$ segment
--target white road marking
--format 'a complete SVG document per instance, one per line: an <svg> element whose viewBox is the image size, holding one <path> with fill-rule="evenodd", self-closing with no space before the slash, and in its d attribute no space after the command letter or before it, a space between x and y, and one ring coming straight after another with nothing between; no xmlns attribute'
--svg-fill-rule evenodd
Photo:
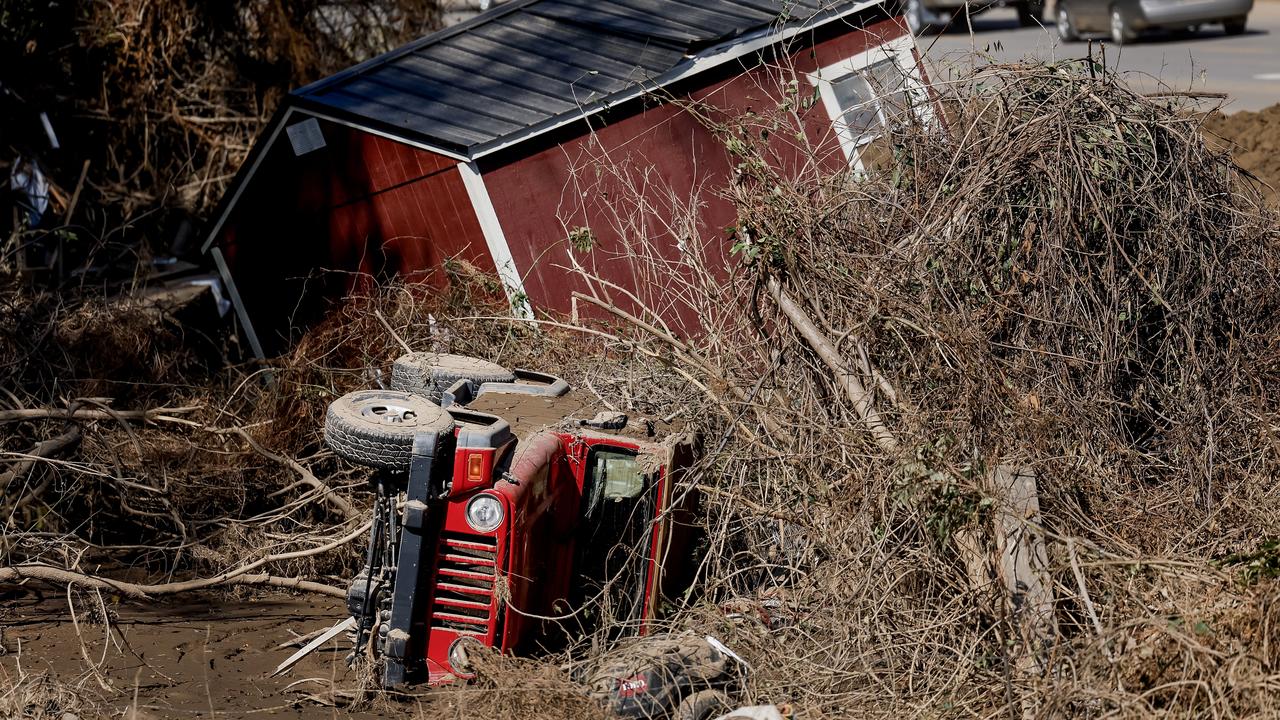
<svg viewBox="0 0 1280 720"><path fill-rule="evenodd" d="M1275 81L1280 80L1280 72L1275 73L1267 73L1257 74L1253 75L1253 79L1258 80L1264 80Z"/></svg>

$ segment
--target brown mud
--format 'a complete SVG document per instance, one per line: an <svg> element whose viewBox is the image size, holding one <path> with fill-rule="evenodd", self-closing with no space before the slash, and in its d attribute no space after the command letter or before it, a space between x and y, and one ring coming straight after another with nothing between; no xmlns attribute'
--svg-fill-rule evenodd
<svg viewBox="0 0 1280 720"><path fill-rule="evenodd" d="M1237 163L1268 186L1265 190L1266 195L1272 203L1280 203L1280 103L1256 112L1242 111L1227 115L1216 114L1207 119L1205 128L1208 133L1225 140Z"/></svg>
<svg viewBox="0 0 1280 720"><path fill-rule="evenodd" d="M45 674L74 693L74 701L54 715L8 707L28 717L57 717L69 711L81 718L97 717L166 718L267 716L272 717L309 717L333 712L306 695L325 696L333 685L352 686L356 679L344 660L346 651L341 637L314 653L281 677L269 677L277 665L295 651L295 647L277 647L297 636L330 626L346 615L340 600L325 597L267 594L242 600L193 595L172 603L121 602L107 605L111 623L104 625L92 594L77 601L77 623L72 621L65 596L32 594L4 600L0 616L4 655L0 655L0 686L11 692L24 679ZM342 715L353 717L384 717L376 709ZM288 687L307 677L317 680ZM412 714L412 706L397 714Z"/></svg>

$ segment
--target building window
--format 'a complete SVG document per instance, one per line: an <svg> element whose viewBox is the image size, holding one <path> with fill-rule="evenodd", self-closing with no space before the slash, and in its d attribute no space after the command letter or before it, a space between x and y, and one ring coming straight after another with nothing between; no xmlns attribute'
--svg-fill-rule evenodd
<svg viewBox="0 0 1280 720"><path fill-rule="evenodd" d="M913 37L905 36L819 70L808 76L819 92L846 157L855 169L861 171L861 148L897 124L915 120L927 121L932 118L928 95L924 88L914 54Z"/></svg>

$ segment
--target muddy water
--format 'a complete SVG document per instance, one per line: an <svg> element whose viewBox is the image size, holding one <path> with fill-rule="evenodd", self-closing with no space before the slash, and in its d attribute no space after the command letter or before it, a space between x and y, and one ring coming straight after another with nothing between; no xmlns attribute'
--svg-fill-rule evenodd
<svg viewBox="0 0 1280 720"><path fill-rule="evenodd" d="M51 595L0 596L0 626L5 654L0 655L0 685L13 686L22 673L53 672L61 685L75 689L80 701L79 717L120 716L135 707L139 718L244 717L331 717L335 712L303 697L304 692L325 694L333 684L350 686L354 681L343 659L342 638L310 656L282 678L267 677L295 648L276 648L297 635L330 626L345 616L341 601L331 598L272 594L249 600L228 600L216 596L188 597L173 603L106 602L113 617L110 631L89 610L97 599L77 603L79 637L67 611L67 598ZM319 682L305 682L290 690L286 687L302 678L316 678ZM83 655L99 666L100 683ZM379 717L375 714L339 714L344 717Z"/></svg>

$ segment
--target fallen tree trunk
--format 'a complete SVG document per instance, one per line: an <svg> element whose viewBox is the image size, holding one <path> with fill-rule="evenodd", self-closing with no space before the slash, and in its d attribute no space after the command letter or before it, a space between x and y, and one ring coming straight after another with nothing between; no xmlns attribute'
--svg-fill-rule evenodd
<svg viewBox="0 0 1280 720"><path fill-rule="evenodd" d="M26 408L10 410L0 410L0 423L45 419L90 421L95 420L133 420L152 421L161 420L186 424L192 422L169 416L192 412L200 408L198 406L171 408L158 408L142 410L110 410L92 409Z"/></svg>
<svg viewBox="0 0 1280 720"><path fill-rule="evenodd" d="M359 537L372 525L368 521L354 531L332 542L311 549L269 555L240 567L211 577L179 582L155 584L137 584L89 575L40 563L25 564L0 568L0 583L16 583L30 578L57 583L72 583L104 589L110 589L132 598L143 599L154 596L170 595L224 585L264 585L296 589L341 597L345 596L344 591L317 583L298 579L251 573L256 569L269 563L301 558L323 553L341 546Z"/></svg>
<svg viewBox="0 0 1280 720"><path fill-rule="evenodd" d="M835 380L847 396L877 444L888 453L896 453L899 444L894 434L887 426L873 404L873 397L856 374L854 374L831 342L806 312L787 295L776 278L769 278L768 290L781 311L833 374Z"/></svg>
<svg viewBox="0 0 1280 720"><path fill-rule="evenodd" d="M138 584L75 572L42 564L31 564L0 568L0 583L14 584L29 580L37 580L57 584L75 584L85 587L111 591L132 599L148 599L156 596L169 595L220 585L245 585L266 586L298 590L337 597L345 597L346 592L341 589L306 580L262 574L242 574L216 582L211 579L153 585Z"/></svg>

